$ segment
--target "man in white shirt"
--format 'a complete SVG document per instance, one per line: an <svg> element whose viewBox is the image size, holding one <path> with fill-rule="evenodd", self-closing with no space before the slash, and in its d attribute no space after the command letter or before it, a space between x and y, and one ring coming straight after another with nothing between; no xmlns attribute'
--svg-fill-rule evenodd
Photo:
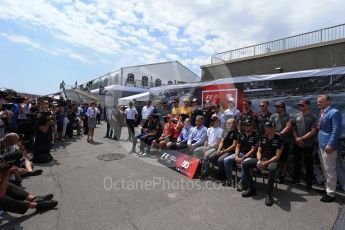
<svg viewBox="0 0 345 230"><path fill-rule="evenodd" d="M223 129L219 127L219 121L218 117L214 114L213 116L212 114L210 128L207 129L207 137L203 146L200 147L195 149L193 153L193 156L201 159L204 158L208 157L210 155L215 151L217 151L219 145L222 138L223 133Z"/></svg>
<svg viewBox="0 0 345 230"><path fill-rule="evenodd" d="M82 116L83 112L83 110L80 105L81 104L78 104L76 110L76 116L79 116L77 117Z"/></svg>
<svg viewBox="0 0 345 230"><path fill-rule="evenodd" d="M133 139L135 135L135 131L134 129L135 125L135 122L137 118L138 113L136 109L133 106L133 102L129 102L129 108L127 108L124 112L126 120L128 127L128 132L129 134L128 141L134 140Z"/></svg>
<svg viewBox="0 0 345 230"><path fill-rule="evenodd" d="M17 133L23 134L27 137L29 136L29 132L30 132L28 125L27 120L28 119L27 114L30 114L30 104L25 102L18 105L19 108L18 113L18 118L17 122L18 126Z"/></svg>
<svg viewBox="0 0 345 230"><path fill-rule="evenodd" d="M228 119L233 118L239 118L240 114L240 112L235 106L235 99L231 97L227 99L228 109L225 110L220 119L221 121L221 127L224 129L226 127L226 123Z"/></svg>
<svg viewBox="0 0 345 230"><path fill-rule="evenodd" d="M142 108L141 115L142 115L141 126L143 126L150 115L152 115L154 111L154 106L152 106L152 101L149 99L146 103L146 105Z"/></svg>

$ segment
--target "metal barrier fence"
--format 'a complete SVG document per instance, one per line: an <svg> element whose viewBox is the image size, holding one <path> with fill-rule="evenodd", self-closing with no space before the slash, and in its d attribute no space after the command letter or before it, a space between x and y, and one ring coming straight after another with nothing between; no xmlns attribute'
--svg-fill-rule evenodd
<svg viewBox="0 0 345 230"><path fill-rule="evenodd" d="M289 49L301 47L316 44L345 38L345 24L339 25L322 29L285 38L272 41L251 46L246 47L224 52L219 53L212 55L211 63L215 63L229 61L249 57L286 50Z"/></svg>

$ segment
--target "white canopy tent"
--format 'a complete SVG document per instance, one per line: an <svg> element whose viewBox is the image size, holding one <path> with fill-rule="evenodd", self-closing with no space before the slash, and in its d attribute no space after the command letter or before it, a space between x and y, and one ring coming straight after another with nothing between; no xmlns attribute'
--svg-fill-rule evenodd
<svg viewBox="0 0 345 230"><path fill-rule="evenodd" d="M128 105L129 102L145 102L150 99L149 98L150 93L149 92L146 92L142 93L126 97L120 98L118 100L118 105L124 106Z"/></svg>
<svg viewBox="0 0 345 230"><path fill-rule="evenodd" d="M103 92L100 96L99 91L99 89L91 90L91 93L99 98L100 103L106 105L104 106L113 107L114 104L117 105L120 98L126 97L134 95L145 92L148 92L148 89L128 86L116 85L105 86Z"/></svg>

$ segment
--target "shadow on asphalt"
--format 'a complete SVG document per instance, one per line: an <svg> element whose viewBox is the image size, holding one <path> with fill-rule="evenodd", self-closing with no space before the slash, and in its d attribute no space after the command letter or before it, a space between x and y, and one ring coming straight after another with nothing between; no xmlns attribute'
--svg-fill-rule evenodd
<svg viewBox="0 0 345 230"><path fill-rule="evenodd" d="M51 162L47 163L35 163L33 164L41 167L50 167L58 165L60 165L60 163L55 159L54 158Z"/></svg>
<svg viewBox="0 0 345 230"><path fill-rule="evenodd" d="M4 213L2 214L2 218L0 218L0 221L1 229L13 229L17 230L24 229L24 228L25 227L21 226L21 223L27 220L36 215L41 214L37 212L33 212L33 213L26 215L18 217L12 215L8 213ZM5 222L5 223L3 226L2 224Z"/></svg>

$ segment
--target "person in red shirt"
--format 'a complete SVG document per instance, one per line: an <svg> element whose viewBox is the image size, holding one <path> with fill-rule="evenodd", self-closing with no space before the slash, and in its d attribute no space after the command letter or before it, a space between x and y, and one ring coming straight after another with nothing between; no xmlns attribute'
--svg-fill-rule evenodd
<svg viewBox="0 0 345 230"><path fill-rule="evenodd" d="M152 146L159 150L168 148L167 147L167 143L174 139L173 138L176 126L173 121L173 117L170 113L167 117L167 121L164 126L162 135L156 140L155 139L152 143Z"/></svg>

